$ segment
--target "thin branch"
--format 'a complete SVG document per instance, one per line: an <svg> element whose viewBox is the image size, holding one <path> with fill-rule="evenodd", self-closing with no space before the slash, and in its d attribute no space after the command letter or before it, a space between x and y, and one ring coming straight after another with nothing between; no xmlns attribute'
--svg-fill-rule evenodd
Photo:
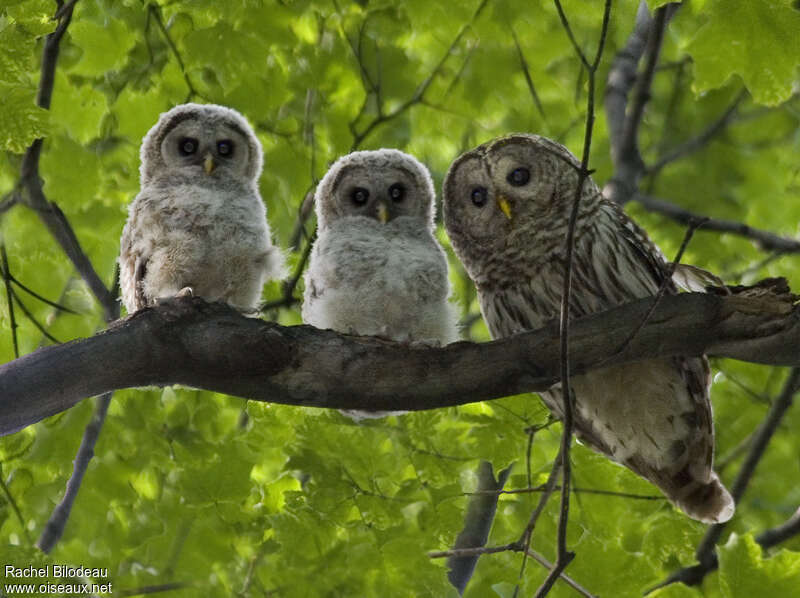
<svg viewBox="0 0 800 598"><path fill-rule="evenodd" d="M667 499L662 495L646 495L599 489L579 488L572 486L569 490L575 494L590 494L630 499L647 500L657 500L662 501ZM506 494L510 495L539 493L546 490L546 484L533 487L508 490L486 491L478 491L471 493L466 493L467 495L488 494L495 494L499 495ZM561 485L556 485L553 490L561 490Z"/></svg>
<svg viewBox="0 0 800 598"><path fill-rule="evenodd" d="M67 483L64 497L53 510L37 542L37 547L45 553L49 553L62 536L74 502L86 471L90 462L94 455L94 448L102 427L113 392L108 392L97 399L97 407L90 423L85 429L82 440L74 461L73 473Z"/></svg>
<svg viewBox="0 0 800 598"><path fill-rule="evenodd" d="M148 3L147 8L149 15L152 15L162 35L179 66L181 72L188 89L188 94L186 101L190 100L194 97L202 97L194 86L189 76L180 53L177 48L163 21L160 7L154 3Z"/></svg>
<svg viewBox="0 0 800 598"><path fill-rule="evenodd" d="M16 205L20 200L19 193L15 190L7 194L0 202L0 215L2 215Z"/></svg>
<svg viewBox="0 0 800 598"><path fill-rule="evenodd" d="M797 535L800 535L800 508L798 508L792 516L785 522L777 527L766 530L756 537L756 541L764 548L770 548L779 544Z"/></svg>
<svg viewBox="0 0 800 598"><path fill-rule="evenodd" d="M794 395L800 390L800 368L795 367L791 369L788 377L780 394L774 402L751 442L748 454L731 488L731 494L736 504L740 502L766 449L778 426L793 402ZM672 574L663 582L648 591L648 593L676 582L681 582L687 585L698 585L708 573L716 569L718 565L715 549L727 523L719 523L709 527L698 547L695 554L698 564L684 568ZM767 534L767 540L783 539L787 532L783 530ZM789 530L796 533L795 529L800 523L795 520L800 514L796 513L787 525Z"/></svg>
<svg viewBox="0 0 800 598"><path fill-rule="evenodd" d="M445 63L472 24L479 16L489 1L483 0L475 11L470 21L462 26L448 48L434 68L423 81L419 84L411 97L389 113L383 113L381 104L378 108L378 114L359 132L355 127L355 120L352 124L351 129L353 136L351 151L357 149L375 128L399 116L415 105L423 101L425 94L432 83L441 73Z"/></svg>
<svg viewBox="0 0 800 598"><path fill-rule="evenodd" d="M532 513L526 528L516 544L523 547L523 558L521 563L517 581L512 598L517 598L525 570L529 551L534 529L551 495L556 488L556 484L559 474L562 470L561 465L561 459L562 453L559 451L552 464L551 469L536 507Z"/></svg>
<svg viewBox="0 0 800 598"><path fill-rule="evenodd" d="M742 88L736 96L731 104L717 120L712 123L703 131L694 137L674 148L665 154L654 164L645 168L644 174L651 175L655 175L664 167L672 162L683 158L705 147L711 140L725 129L730 124L737 112L738 108L741 103L747 96L747 92L746 88Z"/></svg>
<svg viewBox="0 0 800 598"><path fill-rule="evenodd" d="M0 463L0 489L5 497L7 503L13 511L18 521L20 528L29 545L32 542L28 532L27 526L18 505L10 491L2 470L2 463Z"/></svg>
<svg viewBox="0 0 800 598"><path fill-rule="evenodd" d="M31 289L22 283L11 274L9 272L9 280L22 290L33 297L42 302L60 311L75 315L79 315L77 311L71 309L57 302L52 301L44 297Z"/></svg>
<svg viewBox="0 0 800 598"><path fill-rule="evenodd" d="M506 545L491 547L453 549L444 551L433 551L428 553L428 557L433 559L442 558L455 558L478 557L487 554L495 554L505 552L521 552L524 550L516 543L511 543ZM560 578L571 587L587 598L596 598L591 592L567 575L562 573ZM538 553L532 550L526 550L527 555L535 560L548 570L553 566L548 560Z"/></svg>
<svg viewBox="0 0 800 598"><path fill-rule="evenodd" d="M14 309L13 292L11 287L10 272L5 244L3 243L0 247L0 254L2 257L2 270L9 314L10 330L15 358L19 358L19 351L17 331L18 326L16 321Z"/></svg>
<svg viewBox="0 0 800 598"><path fill-rule="evenodd" d="M528 88L534 103L541 116L543 121L546 121L546 118L543 106L534 85L532 80L528 63L525 57L513 26L509 26L516 49L521 68L523 72L526 82Z"/></svg>
<svg viewBox="0 0 800 598"><path fill-rule="evenodd" d="M573 430L572 393L570 385L570 361L569 352L570 318L569 309L572 287L572 276L575 230L584 185L590 174L588 166L592 139L594 120L595 75L603 54L607 34L611 8L611 0L605 1L602 25L596 53L593 62L589 63L575 41L559 0L554 0L563 25L577 53L587 70L588 83L587 111L582 159L565 241L565 265L564 282L561 299L560 322L560 372L562 399L562 434L560 452L561 475L562 481L560 499L560 509L557 533L557 554L555 564L537 591L537 598L546 596L560 575L576 555L567 549L567 541L566 537L569 515L571 472L570 452Z"/></svg>
<svg viewBox="0 0 800 598"><path fill-rule="evenodd" d="M16 292L11 289L11 298L15 301L17 305L30 322L40 331L44 337L54 343L61 344L61 342L48 331L36 318L19 298Z"/></svg>
<svg viewBox="0 0 800 598"><path fill-rule="evenodd" d="M672 203L652 196L637 193L631 198L648 211L661 214L681 224L687 225L696 220L705 219L703 226L703 231L716 231L729 233L749 239L763 250L787 253L800 253L800 240L783 237L770 232L757 229L743 223L729 220L710 218L691 212Z"/></svg>
<svg viewBox="0 0 800 598"><path fill-rule="evenodd" d="M303 252L296 266L293 274L289 280L285 281L282 287L282 297L276 300L263 303L258 310L262 313L282 307L291 307L293 304L301 302L300 298L295 297L294 292L302 277L305 266L310 256L316 237L316 229L307 241Z"/></svg>
<svg viewBox="0 0 800 598"><path fill-rule="evenodd" d="M665 295L668 289L675 288L672 279L677 267L680 263L683 255L696 230L704 224L705 220L698 220L690 223L684 235L684 237L675 258L669 265L662 281L656 294L652 306L643 319L632 333L630 337L621 345L620 350L624 350L628 343L632 341L649 320L659 303Z"/></svg>
<svg viewBox="0 0 800 598"><path fill-rule="evenodd" d="M644 593L647 595L660 588L673 583L680 582L686 585L699 585L706 575L710 574L718 568L719 562L716 553L712 553L705 564L700 564L684 568L671 575L667 580L649 589ZM800 534L800 507L788 520L782 524L764 531L755 538L756 542L765 550L773 547Z"/></svg>

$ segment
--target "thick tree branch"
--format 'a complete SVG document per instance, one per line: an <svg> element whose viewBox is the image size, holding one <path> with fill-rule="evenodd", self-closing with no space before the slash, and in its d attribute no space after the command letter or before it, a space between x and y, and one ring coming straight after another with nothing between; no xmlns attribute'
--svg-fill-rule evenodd
<svg viewBox="0 0 800 598"><path fill-rule="evenodd" d="M343 335L306 326L287 327L242 316L222 304L208 304L198 298L179 298L141 311L90 338L40 349L0 367L0 433L10 433L68 408L84 398L117 389L151 385L181 384L267 402L330 408L372 410L423 410L546 390L560 378L560 338L556 322L538 330L482 344L456 343L439 348L400 344L376 338ZM750 297L688 293L663 298L647 323L623 350L614 354L650 309L652 297L574 321L571 330L571 370L574 376L597 367L674 354L697 355L705 353L760 363L800 366L800 307L792 305L791 298L772 296Z"/></svg>

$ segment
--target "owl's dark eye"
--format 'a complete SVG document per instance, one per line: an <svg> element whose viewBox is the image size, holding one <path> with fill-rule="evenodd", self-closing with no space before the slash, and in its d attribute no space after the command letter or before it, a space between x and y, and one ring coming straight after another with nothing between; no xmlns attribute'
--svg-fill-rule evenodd
<svg viewBox="0 0 800 598"><path fill-rule="evenodd" d="M180 154L186 156L194 154L197 150L199 145L197 139L189 137L184 137L179 140L178 145L178 149Z"/></svg>
<svg viewBox="0 0 800 598"><path fill-rule="evenodd" d="M513 170L507 175L507 179L508 183L514 186L522 186L526 184L530 179L530 173L528 169L523 167L520 167Z"/></svg>
<svg viewBox="0 0 800 598"><path fill-rule="evenodd" d="M234 151L234 143L230 140L222 140L217 142L217 150L220 156L229 157L233 155Z"/></svg>
<svg viewBox="0 0 800 598"><path fill-rule="evenodd" d="M483 207L487 203L488 197L488 191L486 187L481 186L477 186L472 189L471 194L471 200L473 204L477 207Z"/></svg>
<svg viewBox="0 0 800 598"><path fill-rule="evenodd" d="M393 202L400 202L404 199L405 195L405 187L399 183L395 183L389 187L388 192L389 196Z"/></svg>
<svg viewBox="0 0 800 598"><path fill-rule="evenodd" d="M357 187L352 190L351 194L351 198L354 204L359 206L364 205L367 201L369 197L369 191L366 189L361 187Z"/></svg>

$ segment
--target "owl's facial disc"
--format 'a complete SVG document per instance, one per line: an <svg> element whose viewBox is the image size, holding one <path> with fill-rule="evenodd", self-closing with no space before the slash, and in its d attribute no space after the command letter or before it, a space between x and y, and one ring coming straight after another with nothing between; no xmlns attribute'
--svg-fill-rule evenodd
<svg viewBox="0 0 800 598"><path fill-rule="evenodd" d="M415 181L412 174L403 169L392 166L368 168L364 165L356 165L345 169L340 174L335 193L341 215L356 215L372 218L383 224L390 222L400 216L418 215L420 202L415 199Z"/></svg>

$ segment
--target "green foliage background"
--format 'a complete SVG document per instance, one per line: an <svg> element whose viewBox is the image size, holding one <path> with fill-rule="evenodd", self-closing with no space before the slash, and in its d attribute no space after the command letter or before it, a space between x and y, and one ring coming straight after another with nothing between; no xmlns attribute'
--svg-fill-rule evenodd
<svg viewBox="0 0 800 598"><path fill-rule="evenodd" d="M450 2L443 0L249 0L211 1L80 0L62 45L51 111L34 106L44 36L55 28L52 0L0 0L0 194L11 191L18 180L22 152L38 135L46 138L41 168L46 194L62 208L97 271L110 287L128 202L137 193L139 141L161 112L187 100L228 104L248 116L265 147L265 170L260 186L279 245L289 246L304 197L336 157L355 148L399 147L427 163L437 185L458 153L499 134L527 130L555 137L579 155L582 148L586 79L550 2L512 0ZM529 428L546 422L548 413L534 395L355 424L335 412L259 404L187 388L118 391L65 533L50 557L33 547L72 470L72 460L92 411L92 400L0 441L0 564L56 563L108 567L116 589L178 581L198 586L170 592L182 596L453 596L442 560L430 560L425 553L449 548L458 534L478 460L489 459L497 469L515 464L508 489L543 483L561 435L557 424L537 432L528 454ZM710 126L747 87L734 121L697 152L671 163L643 182L643 189L688 209L796 237L800 231L799 103L800 11L790 0L755 2L696 0L682 6L669 27L640 138L648 164ZM635 596L692 559L703 529L663 501L581 493L573 501L568 544L578 555L566 572L598 596ZM697 589L674 585L655 594L660 597L800 596L800 538L764 555L750 535L783 522L800 505L800 414L794 409L774 437L720 549L720 568ZM105 326L100 308L32 209L17 205L2 216L2 233L13 276L39 293L82 312L74 317L23 295L29 312L60 341L86 336ZM742 460L735 449L755 429L780 387L785 371L731 361L717 361L713 397L723 478L729 486ZM799 289L798 256L769 255L741 237L699 232L683 258L736 284L783 274ZM572 451L576 487L657 496L650 484L579 445ZM483 557L465 595L510 597L519 578L520 555L505 553ZM538 494L502 495L489 544L513 542L523 530ZM600 28L602 3L570 0L563 2L581 48L593 54ZM632 31L637 1L615 1L607 47L598 77L600 94L612 59ZM628 208L669 256L676 254L684 228L631 204ZM612 176L606 123L599 108L590 162L600 183ZM537 528L533 547L552 560L558 501L553 500ZM478 311L473 289L454 257L451 272L465 320ZM0 362L14 359L7 296L0 292ZM21 354L51 342L17 310ZM523 595L531 595L547 572L530 562L521 581ZM516 35L542 107L533 101L515 44ZM266 315L285 324L300 323L297 306ZM464 331L470 340L486 340L489 336L480 320ZM575 595L567 585L557 584L551 596ZM266 288L265 299L279 298L279 285ZM305 242L302 238L289 260L296 264Z"/></svg>

